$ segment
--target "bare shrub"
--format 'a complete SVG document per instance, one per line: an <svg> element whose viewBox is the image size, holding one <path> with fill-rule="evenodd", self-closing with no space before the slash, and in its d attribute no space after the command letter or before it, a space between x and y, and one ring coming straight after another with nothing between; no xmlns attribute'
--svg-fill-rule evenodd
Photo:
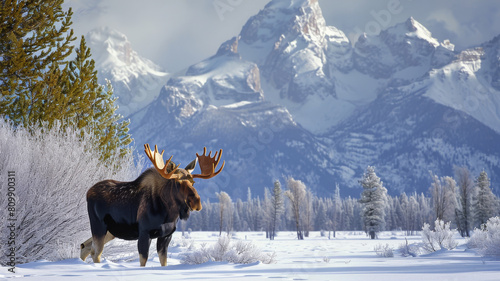
<svg viewBox="0 0 500 281"><path fill-rule="evenodd" d="M430 252L434 252L443 248L450 250L455 248L459 244L452 238L456 230L450 230L450 226L451 222L445 223L444 221L437 219L435 222L435 230L431 230L429 224L425 223L422 229L422 234L423 247L426 251Z"/></svg>
<svg viewBox="0 0 500 281"><path fill-rule="evenodd" d="M481 229L475 229L473 234L469 240L467 244L469 248L476 248L481 255L486 256L500 256L500 217L491 217Z"/></svg>
<svg viewBox="0 0 500 281"><path fill-rule="evenodd" d="M0 182L7 182L6 177L13 172L15 176L15 211L11 212L5 208L0 208L0 215L3 225L7 225L7 219L12 214L15 219L16 260L19 264L42 259L55 260L78 256L78 245L91 236L86 207L85 193L92 184L108 178L119 180L130 180L138 175L141 167L135 165L131 153L120 159L118 149L110 160L118 164L111 169L99 162L95 141L90 133L75 129L63 129L56 124L52 129L43 128L28 130L21 127L14 127L1 119L0 124ZM6 253L10 247L4 240L0 245L2 253ZM5 227L0 230L2 237L9 237L10 229ZM0 196L0 205L7 206L7 196ZM5 264L6 255L1 255L0 263Z"/></svg>
<svg viewBox="0 0 500 281"><path fill-rule="evenodd" d="M378 256L383 257L394 257L393 249L388 244L382 245L384 244L377 244L376 246L375 244L374 250Z"/></svg>
<svg viewBox="0 0 500 281"><path fill-rule="evenodd" d="M215 243L210 246L202 244L200 248L189 251L185 253L181 254L182 263L187 264L198 264L210 261L226 261L231 263L246 264L260 261L267 264L275 262L275 253L264 253L253 243L239 240L235 242L231 242L231 237L227 235L221 235Z"/></svg>
<svg viewBox="0 0 500 281"><path fill-rule="evenodd" d="M409 244L407 240L405 238L406 242L405 244L400 244L399 248L398 249L400 254L404 257L408 257L410 256L415 257L419 255L421 251L421 247L419 245L415 244Z"/></svg>

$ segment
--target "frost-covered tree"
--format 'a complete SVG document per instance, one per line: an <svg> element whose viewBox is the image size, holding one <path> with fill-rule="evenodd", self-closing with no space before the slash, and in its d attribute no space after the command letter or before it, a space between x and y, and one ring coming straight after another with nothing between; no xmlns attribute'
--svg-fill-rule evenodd
<svg viewBox="0 0 500 281"><path fill-rule="evenodd" d="M418 196L417 194L413 194L409 197L408 214L407 212L408 218L408 224L407 234L410 235L414 235L417 230L422 226L424 222L423 215L423 210L418 201Z"/></svg>
<svg viewBox="0 0 500 281"><path fill-rule="evenodd" d="M440 179L438 176L431 173L431 175L433 182L431 185L430 191L432 198L432 204L434 212L434 218L443 221L452 221L455 217L455 213L456 199L455 195L456 189L456 183L454 179L450 177L446 176Z"/></svg>
<svg viewBox="0 0 500 281"><path fill-rule="evenodd" d="M332 212L330 216L332 229L333 231L333 237L336 237L336 231L340 229L342 216L343 212L342 205L342 199L340 195L340 189L338 184L336 184L333 200Z"/></svg>
<svg viewBox="0 0 500 281"><path fill-rule="evenodd" d="M248 187L247 194L247 199L245 209L246 209L245 214L246 220L248 224L250 230L254 231L258 230L259 226L259 219L258 217L259 209L257 209L257 199L252 198L252 193L250 187Z"/></svg>
<svg viewBox="0 0 500 281"><path fill-rule="evenodd" d="M474 184L469 170L465 167L456 167L455 170L456 181L458 186L457 191L457 205L455 211L457 228L460 233L462 237L470 237L470 232L472 223L471 206L473 191Z"/></svg>
<svg viewBox="0 0 500 281"><path fill-rule="evenodd" d="M375 239L377 232L384 230L385 224L385 210L387 206L387 190L375 172L374 167L368 166L361 180L359 181L363 188L360 201L359 202L363 204L362 217L365 231L368 233L371 239Z"/></svg>
<svg viewBox="0 0 500 281"><path fill-rule="evenodd" d="M403 231L404 229L407 233L408 236L410 232L411 216L411 211L409 199L407 195L403 192L399 197L399 204L400 212L398 215L400 224L401 224Z"/></svg>
<svg viewBox="0 0 500 281"><path fill-rule="evenodd" d="M331 229L331 226L329 224L330 221L327 216L327 209L328 209L327 205L332 203L331 202L330 198L316 198L313 202L313 208L314 226L313 230L320 230Z"/></svg>
<svg viewBox="0 0 500 281"><path fill-rule="evenodd" d="M309 233L313 228L314 227L313 222L313 203L314 197L311 191L306 189L306 192L304 200L303 208L304 212L303 221L302 225L303 225L304 236L309 238Z"/></svg>
<svg viewBox="0 0 500 281"><path fill-rule="evenodd" d="M476 224L480 226L486 223L488 219L494 216L496 211L497 203L496 196L492 192L490 188L490 181L486 172L483 170L475 181L475 190L476 196L473 204L474 208L474 216Z"/></svg>
<svg viewBox="0 0 500 281"><path fill-rule="evenodd" d="M354 230L356 226L355 221L355 207L354 205L356 201L352 198L350 196L343 201L342 224L341 228L345 230Z"/></svg>
<svg viewBox="0 0 500 281"><path fill-rule="evenodd" d="M219 237L222 233L223 226L224 224L224 220L226 220L226 227L228 234L231 230L231 224L230 220L232 219L232 212L231 210L232 206L232 202L230 197L226 192L222 191L220 193L216 193L217 198L218 196L219 204Z"/></svg>
<svg viewBox="0 0 500 281"><path fill-rule="evenodd" d="M292 211L293 220L295 224L297 235L297 240L304 240L303 230L301 226L301 214L304 209L304 203L306 196L306 186L302 181L293 179L293 177L289 177L287 180L287 189L284 194L290 200Z"/></svg>

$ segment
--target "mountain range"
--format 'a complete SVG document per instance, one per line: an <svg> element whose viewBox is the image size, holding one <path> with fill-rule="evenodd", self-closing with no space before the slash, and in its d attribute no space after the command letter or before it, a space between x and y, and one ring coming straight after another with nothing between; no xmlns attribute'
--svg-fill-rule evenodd
<svg viewBox="0 0 500 281"><path fill-rule="evenodd" d="M235 198L245 198L249 187L254 194L262 195L265 187L272 187L275 179L283 181L289 176L302 181L318 196L330 196L338 183L342 196L359 196L362 188L358 182L368 165L376 167L376 172L390 193L396 195L402 192L427 192L431 183L431 173L441 176L453 176L454 166L466 166L477 176L482 169L489 173L493 190L498 194L500 179L500 36L479 46L464 50L455 50L453 43L447 40L440 42L421 24L413 18L381 31L378 35L362 35L353 44L340 29L326 25L318 2L313 0L273 0L246 22L239 34L222 43L214 55L189 67L183 75L168 75L153 63L134 52L125 36L116 31L104 28L93 31L88 35L100 75L113 83L122 114L131 120L131 133L139 151L144 143L156 144L169 155L174 155L173 161L188 164L205 146L214 151L222 148L226 166L223 173L213 179L197 184L200 195L215 199L215 192L223 190Z"/></svg>

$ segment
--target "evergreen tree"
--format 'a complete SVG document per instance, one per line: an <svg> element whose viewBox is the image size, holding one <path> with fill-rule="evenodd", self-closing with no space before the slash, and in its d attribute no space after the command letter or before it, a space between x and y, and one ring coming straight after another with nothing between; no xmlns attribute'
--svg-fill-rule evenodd
<svg viewBox="0 0 500 281"><path fill-rule="evenodd" d="M341 226L341 222L343 213L342 204L342 199L340 195L340 189L338 184L336 184L333 200L333 208L331 216L331 224L333 232L333 237L336 237L336 231L340 230Z"/></svg>
<svg viewBox="0 0 500 281"><path fill-rule="evenodd" d="M408 223L408 229L407 234L410 235L414 235L415 231L417 231L418 228L423 225L422 213L421 208L417 200L417 196L418 195L414 194L409 197Z"/></svg>
<svg viewBox="0 0 500 281"><path fill-rule="evenodd" d="M314 203L313 213L314 221L314 229L317 230L326 230L327 227L329 227L328 222L330 221L327 217L327 209L326 205L325 200L324 198L315 198Z"/></svg>
<svg viewBox="0 0 500 281"><path fill-rule="evenodd" d="M58 81L61 76L61 68L67 65L67 58L73 50L71 43L76 39L70 27L72 11L64 12L61 6L64 0L30 1L4 0L0 12L1 23L0 28L0 67L1 71L0 82L0 91L2 95L0 102L0 115L5 116L16 125L28 126L42 121L45 114L51 114L44 108L51 103L57 103L57 96L62 90L62 83L65 79Z"/></svg>
<svg viewBox="0 0 500 281"><path fill-rule="evenodd" d="M261 227L265 229L266 235L266 239L270 237L271 229L271 212L272 214L271 195L269 189L265 186L264 191L263 210L262 214L261 223Z"/></svg>
<svg viewBox="0 0 500 281"><path fill-rule="evenodd" d="M270 240L274 240L274 238L276 235L277 224L279 220L279 217L282 213L284 204L282 195L281 184L277 179L274 183L274 186L271 198L272 213L271 214L271 225Z"/></svg>
<svg viewBox="0 0 500 281"><path fill-rule="evenodd" d="M360 183L364 189L361 195L359 202L363 204L362 216L365 230L369 235L371 239L375 239L376 233L384 230L385 224L385 209L388 203L387 196L387 190L376 174L373 167L368 166Z"/></svg>
<svg viewBox="0 0 500 281"><path fill-rule="evenodd" d="M255 226L256 224L256 218L254 208L253 200L251 191L250 187L248 187L247 194L246 209L245 213L247 222L249 227L248 231L253 231L257 230Z"/></svg>
<svg viewBox="0 0 500 281"><path fill-rule="evenodd" d="M492 192L490 188L490 181L486 172L483 170L478 177L475 182L476 197L474 203L475 216L474 217L477 225L481 226L485 224L489 219L495 215L495 210L497 205L496 200L496 196Z"/></svg>
<svg viewBox="0 0 500 281"><path fill-rule="evenodd" d="M64 112L60 119L66 119L69 124L81 128L89 128L97 138L99 146L104 153L101 157L102 160L108 159L116 149L122 148L129 144L131 140L128 130L129 121L123 121L119 122L122 116L115 114L117 107L113 105L116 100L113 96L113 90L109 80L107 86L107 92L102 85L98 84L97 72L95 69L95 64L91 57L90 49L86 45L85 38L82 36L80 43L80 47L76 49L76 58L69 65L70 73L68 87L65 95L61 98Z"/></svg>
<svg viewBox="0 0 500 281"><path fill-rule="evenodd" d="M342 215L343 213L342 219L343 223L341 228L345 230L353 230L355 226L354 219L354 200L349 196L348 198L343 201L343 210Z"/></svg>
<svg viewBox="0 0 500 281"><path fill-rule="evenodd" d="M61 6L64 0L32 1L9 1L2 2L0 13L2 19L0 29L0 94L0 114L3 118L11 121L16 126L20 125L29 128L43 125L50 128L55 124L61 124L63 128L68 127L83 129L92 133L99 148L100 160L106 160L119 148L125 154L127 145L131 142L127 121L118 122L121 116L115 114L115 109L112 88L108 82L107 89L97 83L97 72L90 52L83 37L72 61L68 59L73 52L72 42L76 39L70 29L72 10L64 12Z"/></svg>

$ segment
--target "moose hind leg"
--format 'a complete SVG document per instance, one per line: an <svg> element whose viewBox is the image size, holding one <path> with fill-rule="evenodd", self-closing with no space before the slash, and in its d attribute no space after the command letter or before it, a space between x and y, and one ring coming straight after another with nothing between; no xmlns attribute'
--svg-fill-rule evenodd
<svg viewBox="0 0 500 281"><path fill-rule="evenodd" d="M91 255L94 263L100 263L101 261L101 257L103 250L104 246L105 236L100 237L94 236L93 237L93 238L91 250Z"/></svg>
<svg viewBox="0 0 500 281"><path fill-rule="evenodd" d="M93 242L93 238L91 237L81 244L80 248L81 248L80 258L84 261L85 261L88 256L92 253L94 253L92 246ZM105 244L114 239L115 237L108 231L104 239L104 244Z"/></svg>
<svg viewBox="0 0 500 281"><path fill-rule="evenodd" d="M86 259L91 253L92 242L93 238L91 237L81 244L80 248L81 248L80 258L84 261L86 260Z"/></svg>

